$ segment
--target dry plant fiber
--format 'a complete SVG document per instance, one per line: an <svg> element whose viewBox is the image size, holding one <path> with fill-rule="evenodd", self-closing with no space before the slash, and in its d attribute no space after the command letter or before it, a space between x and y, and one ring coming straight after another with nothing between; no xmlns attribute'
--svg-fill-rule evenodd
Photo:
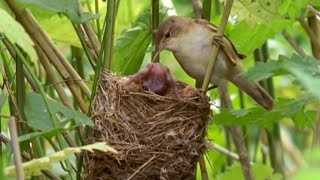
<svg viewBox="0 0 320 180"><path fill-rule="evenodd" d="M176 99L173 92L165 96L161 96L149 91L141 89L139 85L135 84L126 85L127 78L117 76L106 72L102 74L98 91L93 104L93 119L95 126L88 139L88 143L101 142L106 142L118 151L120 154L103 153L98 151L86 154L86 179L104 179L108 180L139 179L147 180L160 179L176 180L183 179L191 179L195 176L196 165L199 158L205 151L205 142L206 132L210 111L209 98L197 89L191 88L186 88L185 84L177 82L181 95L181 100Z"/></svg>

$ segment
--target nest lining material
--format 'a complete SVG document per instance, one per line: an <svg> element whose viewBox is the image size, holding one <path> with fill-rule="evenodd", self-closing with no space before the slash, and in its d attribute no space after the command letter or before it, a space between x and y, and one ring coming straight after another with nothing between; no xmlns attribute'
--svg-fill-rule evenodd
<svg viewBox="0 0 320 180"><path fill-rule="evenodd" d="M165 96L161 96L154 93L141 89L139 85L135 84L126 85L126 77L122 78L109 73L103 73L100 82L98 92L93 104L93 119L95 126L88 139L88 143L101 142L106 142L119 151L119 154L104 153L100 152L90 153L86 154L87 162L87 179L189 179L193 177L195 172L196 164L199 158L205 152L205 142L206 132L210 111L209 97L203 95L200 91L193 88L189 88L183 89L187 86L181 82L177 82L181 95L182 100L176 99L174 93L172 92Z"/></svg>

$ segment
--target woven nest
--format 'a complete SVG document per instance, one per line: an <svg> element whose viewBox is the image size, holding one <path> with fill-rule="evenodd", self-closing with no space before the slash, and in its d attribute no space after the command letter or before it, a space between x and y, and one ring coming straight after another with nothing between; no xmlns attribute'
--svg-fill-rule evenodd
<svg viewBox="0 0 320 180"><path fill-rule="evenodd" d="M194 176L197 162L199 158L205 151L205 142L206 132L210 111L209 97L203 95L200 91L193 88L186 88L185 84L177 82L178 88L181 93L181 100L176 99L173 92L169 92L166 96L160 96L154 93L141 89L139 85L135 84L126 85L126 77L121 78L108 73L104 73L101 78L98 92L93 104L93 119L95 126L89 137L88 143L101 142L106 142L118 151L118 154L106 153L101 152L89 153L86 155L87 165L86 179L175 179L190 179Z"/></svg>

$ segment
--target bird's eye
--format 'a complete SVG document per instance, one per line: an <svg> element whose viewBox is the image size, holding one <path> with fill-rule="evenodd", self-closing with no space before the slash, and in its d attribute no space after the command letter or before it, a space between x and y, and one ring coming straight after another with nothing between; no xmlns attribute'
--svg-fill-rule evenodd
<svg viewBox="0 0 320 180"><path fill-rule="evenodd" d="M165 35L165 38L170 38L171 37L171 33L169 32L168 31Z"/></svg>

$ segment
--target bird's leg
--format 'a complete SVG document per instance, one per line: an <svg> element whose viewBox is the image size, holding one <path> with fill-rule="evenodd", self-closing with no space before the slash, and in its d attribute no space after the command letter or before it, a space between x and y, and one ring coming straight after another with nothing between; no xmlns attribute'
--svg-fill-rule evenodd
<svg viewBox="0 0 320 180"><path fill-rule="evenodd" d="M213 36L212 44L217 46L217 47L221 46L224 47L223 36L215 36L217 35Z"/></svg>

